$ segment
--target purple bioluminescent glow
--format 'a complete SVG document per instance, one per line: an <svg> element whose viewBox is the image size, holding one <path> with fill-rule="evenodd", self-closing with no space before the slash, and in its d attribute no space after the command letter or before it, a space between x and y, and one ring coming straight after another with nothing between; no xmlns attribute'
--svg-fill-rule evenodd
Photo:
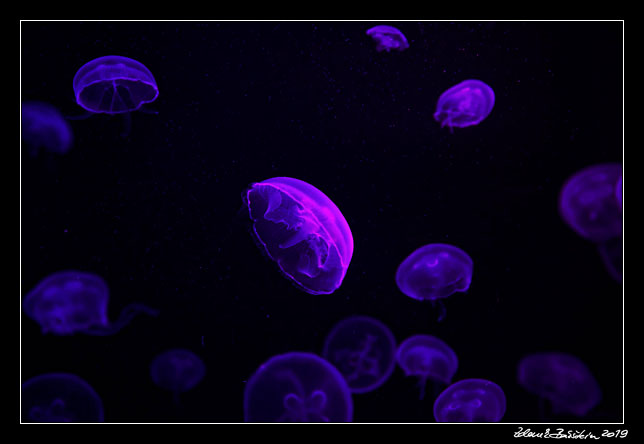
<svg viewBox="0 0 644 444"><path fill-rule="evenodd" d="M150 366L150 374L153 381L157 386L174 393L175 397L179 394L189 390L196 386L204 377L206 369L204 363L198 356L189 350L185 349L173 349L163 352L155 357Z"/></svg>
<svg viewBox="0 0 644 444"><path fill-rule="evenodd" d="M244 417L246 422L351 422L353 417L353 403L350 390L342 374L331 364L315 354L302 352L292 352L273 357L259 367L247 383L244 395Z"/></svg>
<svg viewBox="0 0 644 444"><path fill-rule="evenodd" d="M506 409L506 398L502 389L496 383L483 379L465 379L452 384L439 395L434 404L434 416L437 422L499 422L504 416Z"/></svg>
<svg viewBox="0 0 644 444"><path fill-rule="evenodd" d="M77 72L73 80L73 88L78 105L93 113L119 114L134 111L140 108L143 104L153 102L159 96L158 88L153 75L144 65L137 61L123 56L105 56L93 60L82 66Z"/></svg>
<svg viewBox="0 0 644 444"><path fill-rule="evenodd" d="M21 122L22 136L23 141L27 145L32 156L36 155L41 148L53 153L62 154L67 153L72 145L73 137L71 128L69 124L55 107L47 103L32 101L27 101L22 103L22 118Z"/></svg>
<svg viewBox="0 0 644 444"><path fill-rule="evenodd" d="M364 393L374 390L382 385L391 375L395 366L395 358L396 344L395 339L390 329L377 319L365 316L353 316L339 322L328 335L325 342L323 353L323 357L336 367L344 377L353 393Z"/></svg>
<svg viewBox="0 0 644 444"><path fill-rule="evenodd" d="M254 234L271 259L275 261L284 274L306 292L313 294L329 294L335 291L341 284L351 260L353 252L353 238L348 224L337 206L324 194L312 185L297 179L285 177L276 177L252 185L247 191L244 196L253 225Z"/></svg>
<svg viewBox="0 0 644 444"><path fill-rule="evenodd" d="M380 25L371 28L365 32L377 43L376 50L379 52L384 51L388 52L393 50L396 51L402 51L410 47L407 40L401 31L394 27L385 25Z"/></svg>
<svg viewBox="0 0 644 444"><path fill-rule="evenodd" d="M450 131L455 127L462 128L478 124L482 121L489 115L493 108L495 103L495 95L491 87L479 80L466 80L450 88L439 97L434 115L434 119L441 124L441 128L445 126L449 127Z"/></svg>

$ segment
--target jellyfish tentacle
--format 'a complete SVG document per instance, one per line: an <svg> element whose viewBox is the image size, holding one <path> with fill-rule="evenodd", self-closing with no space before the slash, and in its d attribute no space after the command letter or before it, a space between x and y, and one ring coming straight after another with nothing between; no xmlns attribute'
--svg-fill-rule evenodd
<svg viewBox="0 0 644 444"><path fill-rule="evenodd" d="M154 309L138 303L133 303L124 308L119 316L118 320L110 325L97 326L93 326L83 330L82 332L89 335L100 336L106 336L114 334L130 323L133 318L142 313L151 316L155 317L159 315L159 310Z"/></svg>

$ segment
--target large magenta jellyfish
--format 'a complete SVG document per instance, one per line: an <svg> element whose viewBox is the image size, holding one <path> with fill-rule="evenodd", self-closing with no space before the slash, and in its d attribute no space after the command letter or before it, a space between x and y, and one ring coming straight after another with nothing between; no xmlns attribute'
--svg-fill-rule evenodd
<svg viewBox="0 0 644 444"><path fill-rule="evenodd" d="M335 367L325 360L311 353L293 352L273 357L263 364L259 368L247 383L244 396L245 422L351 422L353 415L353 404L350 390L343 376Z"/></svg>
<svg viewBox="0 0 644 444"><path fill-rule="evenodd" d="M158 315L158 311L137 303L130 304L123 309L117 321L110 324L107 314L107 308L109 293L107 285L101 277L91 273L71 270L58 272L45 278L30 292L26 296L23 302L23 308L28 317L41 324L42 334L51 333L58 335L69 335L79 333L102 336L114 334L128 324L137 314L142 313L152 316Z"/></svg>
<svg viewBox="0 0 644 444"><path fill-rule="evenodd" d="M451 132L453 127L457 127L462 128L478 124L489 115L494 106L495 100L495 96L491 87L479 80L465 80L444 92L439 98L434 116L434 119L440 123L441 127L448 126Z"/></svg>
<svg viewBox="0 0 644 444"><path fill-rule="evenodd" d="M22 118L21 122L22 138L25 143L28 147L31 155L35 155L43 148L49 152L60 154L64 154L68 152L72 144L73 138L71 127L58 110L53 106L47 103L32 101L27 101L22 103Z"/></svg>
<svg viewBox="0 0 644 444"><path fill-rule="evenodd" d="M439 395L434 404L434 415L437 422L499 422L505 414L506 408L506 398L502 389L496 383L483 379L465 379L451 385Z"/></svg>
<svg viewBox="0 0 644 444"><path fill-rule="evenodd" d="M103 422L104 418L102 401L94 389L83 379L73 374L61 373L51 373L38 376L28 380L22 385L21 416L23 422L68 422L72 423L81 422Z"/></svg>
<svg viewBox="0 0 644 444"><path fill-rule="evenodd" d="M112 114L127 113L139 109L143 104L152 102L158 97L158 88L153 75L144 65L137 61L123 56L105 56L93 60L80 67L73 80L73 87L77 103L85 109L93 113L101 113Z"/></svg>
<svg viewBox="0 0 644 444"><path fill-rule="evenodd" d="M323 356L343 374L352 392L357 393L364 393L374 390L383 384L391 375L395 366L395 358L396 344L394 336L388 327L376 319L365 316L352 316L338 323L327 336L324 347Z"/></svg>
<svg viewBox="0 0 644 444"><path fill-rule="evenodd" d="M340 286L351 260L353 251L353 238L348 224L337 206L321 191L309 184L297 179L285 177L276 177L252 185L245 194L244 199L248 206L253 225L254 234L271 259L275 261L283 273L306 292L313 294L330 294Z"/></svg>
<svg viewBox="0 0 644 444"><path fill-rule="evenodd" d="M385 25L380 25L371 28L365 32L377 43L376 50L379 52L384 51L388 52L393 50L396 51L402 51L410 47L407 40L401 31L394 27Z"/></svg>

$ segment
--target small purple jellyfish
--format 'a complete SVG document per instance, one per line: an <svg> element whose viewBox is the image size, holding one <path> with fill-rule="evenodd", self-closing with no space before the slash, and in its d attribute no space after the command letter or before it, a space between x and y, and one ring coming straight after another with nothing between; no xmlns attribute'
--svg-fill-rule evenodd
<svg viewBox="0 0 644 444"><path fill-rule="evenodd" d="M396 273L396 282L399 288L405 295L418 300L429 300L438 305L441 310L439 321L444 317L444 307L440 299L446 298L456 292L464 292L468 290L472 279L473 262L469 255L459 248L448 244L429 244L417 249L400 264Z"/></svg>
<svg viewBox="0 0 644 444"><path fill-rule="evenodd" d="M189 350L185 349L174 349L163 352L155 357L150 366L150 374L154 383L158 386L173 393L175 402L179 405L179 394L189 390L196 386L203 378L205 374L205 366L203 362L199 357Z"/></svg>
<svg viewBox="0 0 644 444"><path fill-rule="evenodd" d="M158 87L152 74L144 65L137 61L123 56L105 56L93 60L82 66L77 72L73 80L73 88L77 103L86 110L95 113L118 114L138 110L143 104L153 102L158 97Z"/></svg>
<svg viewBox="0 0 644 444"><path fill-rule="evenodd" d="M419 378L420 397L421 401L425 395L426 382L429 378L435 382L435 391L444 386L451 384L452 379L458 368L458 361L457 356L453 350L443 341L433 336L420 334L408 338L400 344L396 353L396 360L404 372L406 376L415 376Z"/></svg>
<svg viewBox="0 0 644 444"><path fill-rule="evenodd" d="M602 395L599 385L587 366L578 358L567 353L555 352L542 352L526 356L518 363L518 383L528 391L551 402L553 414L572 414L579 417L583 417L601 401Z"/></svg>
<svg viewBox="0 0 644 444"><path fill-rule="evenodd" d="M55 107L46 103L34 101L27 101L22 103L22 118L21 122L22 134L22 139L29 148L30 155L34 156L43 148L50 152L58 154L64 154L68 152L72 144L73 139L71 127Z"/></svg>
<svg viewBox="0 0 644 444"><path fill-rule="evenodd" d="M353 403L350 390L341 373L330 363L314 354L302 352L292 352L272 357L260 367L247 383L244 395L244 404L245 422L351 422L353 415Z"/></svg>
<svg viewBox="0 0 644 444"><path fill-rule="evenodd" d="M447 126L451 132L453 127L462 128L478 124L488 116L493 108L495 101L495 96L491 87L479 80L466 80L450 88L439 97L435 114L433 118L441 124L441 128Z"/></svg>
<svg viewBox="0 0 644 444"><path fill-rule="evenodd" d="M58 272L51 275L42 280L34 289L27 294L23 302L23 308L27 316L40 324L43 334L70 335L78 332L90 335L103 336L114 334L130 322L133 317L140 313L144 313L151 316L158 316L158 311L137 303L131 304L122 310L118 320L111 325L107 316L107 307L109 296L108 288L104 280L95 274L72 270Z"/></svg>
<svg viewBox="0 0 644 444"><path fill-rule="evenodd" d="M434 404L434 416L437 422L499 422L505 414L506 408L506 399L503 391L496 383L483 379L465 379L452 384L439 395Z"/></svg>
<svg viewBox="0 0 644 444"><path fill-rule="evenodd" d="M336 367L344 377L353 393L364 393L374 390L383 384L391 375L395 366L395 358L396 344L395 339L390 329L381 322L373 318L365 316L352 316L338 323L327 336L324 347L323 357Z"/></svg>
<svg viewBox="0 0 644 444"><path fill-rule="evenodd" d="M598 244L598 249L603 262L606 269L614 280L621 283L622 282L623 266L623 240L622 236L609 239Z"/></svg>
<svg viewBox="0 0 644 444"><path fill-rule="evenodd" d="M568 179L562 188L559 200L559 210L564 221L576 232L581 236L595 242L600 242L622 235L622 214L619 202L615 196L616 186L622 173L622 165L614 163L591 166L581 170Z"/></svg>
<svg viewBox="0 0 644 444"><path fill-rule="evenodd" d="M341 212L331 200L318 189L307 183L297 179L285 177L276 177L252 185L244 195L244 200L248 207L253 226L254 235L271 259L275 261L283 273L303 290L311 294L329 294L334 292L341 284L351 260L353 251L353 239L349 226Z"/></svg>
<svg viewBox="0 0 644 444"><path fill-rule="evenodd" d="M371 28L365 32L377 43L376 50L379 52L384 51L388 52L392 50L398 51L402 51L410 47L407 40L401 31L393 27L385 25L380 25Z"/></svg>
<svg viewBox="0 0 644 444"><path fill-rule="evenodd" d="M22 385L21 410L21 421L26 422L74 423L79 422L103 422L104 418L102 401L94 389L83 379L73 374L61 373L49 373L31 378Z"/></svg>

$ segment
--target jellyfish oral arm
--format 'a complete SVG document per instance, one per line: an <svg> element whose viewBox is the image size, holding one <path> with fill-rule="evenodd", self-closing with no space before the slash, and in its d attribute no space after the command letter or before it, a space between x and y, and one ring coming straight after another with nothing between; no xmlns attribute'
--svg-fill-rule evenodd
<svg viewBox="0 0 644 444"><path fill-rule="evenodd" d="M134 303L123 309L117 321L116 321L110 325L102 326L93 326L83 330L82 333L95 336L106 336L114 334L130 323L133 318L140 314L145 314L149 316L155 317L159 315L159 310L148 307L142 304Z"/></svg>

